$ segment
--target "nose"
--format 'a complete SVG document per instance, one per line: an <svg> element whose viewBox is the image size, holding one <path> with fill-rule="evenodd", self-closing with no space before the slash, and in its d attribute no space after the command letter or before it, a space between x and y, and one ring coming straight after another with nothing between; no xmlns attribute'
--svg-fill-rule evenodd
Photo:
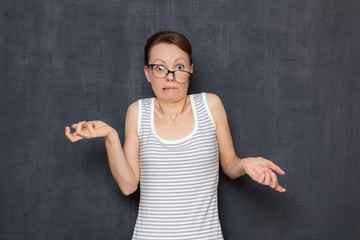
<svg viewBox="0 0 360 240"><path fill-rule="evenodd" d="M166 75L166 80L169 81L174 81L175 80L174 73L172 72L168 72L167 77Z"/></svg>

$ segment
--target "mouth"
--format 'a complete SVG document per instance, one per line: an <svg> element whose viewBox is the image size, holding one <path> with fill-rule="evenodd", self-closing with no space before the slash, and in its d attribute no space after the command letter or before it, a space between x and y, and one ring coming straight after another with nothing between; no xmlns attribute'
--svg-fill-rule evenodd
<svg viewBox="0 0 360 240"><path fill-rule="evenodd" d="M177 89L177 87L171 86L167 86L163 88L163 91L169 90L173 90Z"/></svg>

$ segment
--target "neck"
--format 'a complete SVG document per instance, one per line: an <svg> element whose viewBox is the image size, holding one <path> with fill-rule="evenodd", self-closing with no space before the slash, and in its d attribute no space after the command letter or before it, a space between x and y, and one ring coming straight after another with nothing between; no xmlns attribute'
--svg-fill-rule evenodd
<svg viewBox="0 0 360 240"><path fill-rule="evenodd" d="M185 97L176 102L165 102L158 99L156 99L157 101L157 106L161 114L169 116L172 120L176 119L176 117L183 113L186 105L188 101L187 98L188 98L186 95Z"/></svg>

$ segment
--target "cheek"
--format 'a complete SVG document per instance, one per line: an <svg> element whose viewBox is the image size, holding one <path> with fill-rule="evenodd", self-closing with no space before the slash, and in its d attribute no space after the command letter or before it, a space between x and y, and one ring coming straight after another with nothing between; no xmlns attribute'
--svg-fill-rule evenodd
<svg viewBox="0 0 360 240"><path fill-rule="evenodd" d="M188 91L189 85L189 83L187 83L183 85L182 88L185 93L189 92Z"/></svg>
<svg viewBox="0 0 360 240"><path fill-rule="evenodd" d="M155 80L157 79L151 79L149 82L153 91L154 92L156 93L160 93L162 90L162 85L158 83L160 82Z"/></svg>

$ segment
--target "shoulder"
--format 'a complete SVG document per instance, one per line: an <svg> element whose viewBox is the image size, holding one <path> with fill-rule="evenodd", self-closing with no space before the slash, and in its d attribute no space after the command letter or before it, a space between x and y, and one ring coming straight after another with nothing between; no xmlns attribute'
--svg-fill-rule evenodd
<svg viewBox="0 0 360 240"><path fill-rule="evenodd" d="M130 132L131 133L135 133L137 132L138 118L139 101L134 101L136 102L131 103L128 108L127 110L125 124L125 135L128 136Z"/></svg>
<svg viewBox="0 0 360 240"><path fill-rule="evenodd" d="M136 113L137 114L139 107L139 100L138 100L134 102L129 105L127 112L127 114L132 114Z"/></svg>
<svg viewBox="0 0 360 240"><path fill-rule="evenodd" d="M217 125L225 120L226 120L226 112L220 97L215 94L211 93L206 93L206 100L215 123Z"/></svg>
<svg viewBox="0 0 360 240"><path fill-rule="evenodd" d="M126 119L130 121L131 122L137 122L139 109L139 101L140 100L136 101L130 104L128 107L126 115Z"/></svg>
<svg viewBox="0 0 360 240"><path fill-rule="evenodd" d="M215 94L211 93L206 93L205 96L206 94L206 99L209 106L210 110L214 110L218 107L223 105L221 100L219 96Z"/></svg>

